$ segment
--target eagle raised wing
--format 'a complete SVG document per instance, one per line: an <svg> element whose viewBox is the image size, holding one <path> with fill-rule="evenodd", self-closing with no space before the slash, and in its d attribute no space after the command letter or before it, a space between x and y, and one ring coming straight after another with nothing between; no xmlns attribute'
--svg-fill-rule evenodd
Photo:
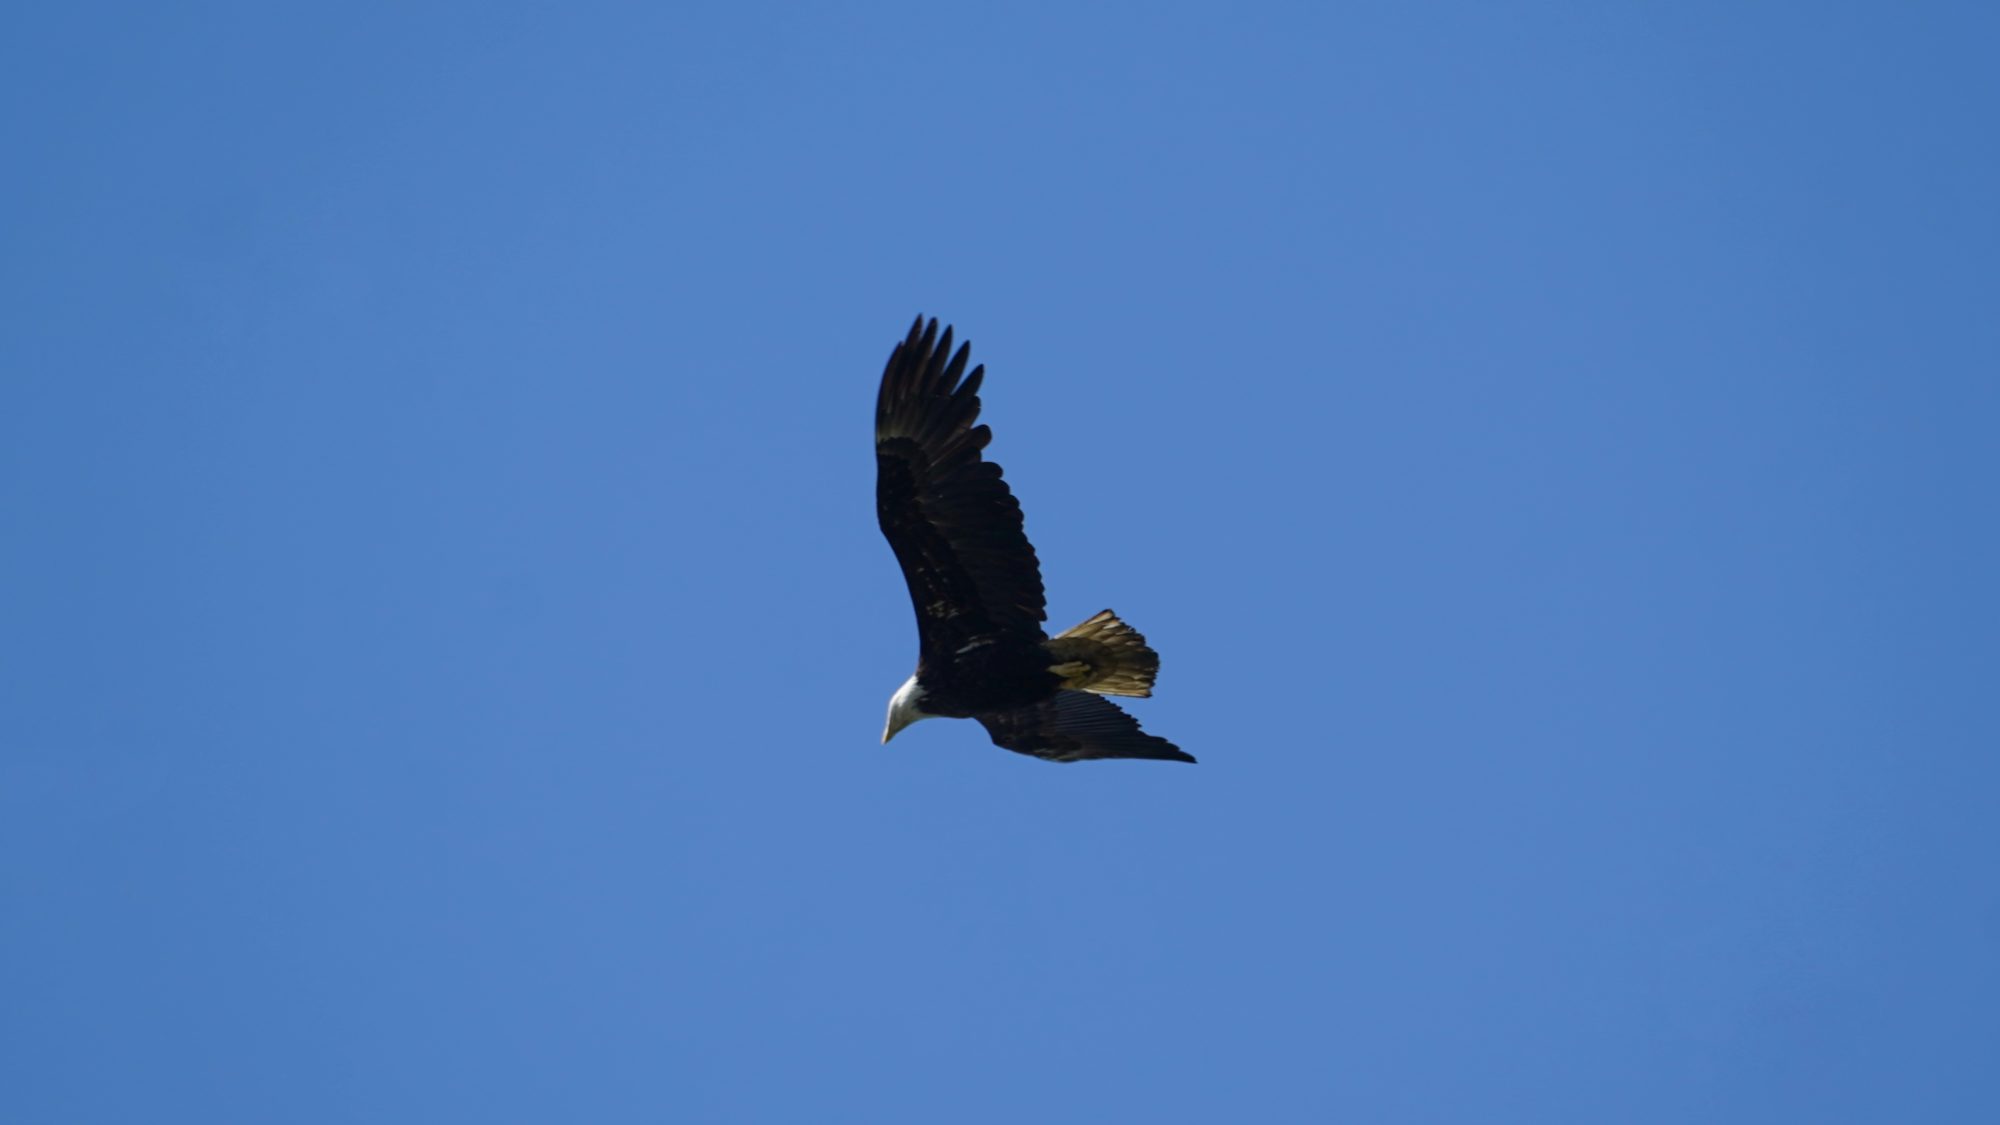
<svg viewBox="0 0 2000 1125"><path fill-rule="evenodd" d="M1038 560L1025 534L1020 505L1003 480L999 466L980 457L991 436L988 426L976 425L983 366L966 373L969 345L951 355L952 332L920 317L891 355L883 376L876 409L877 517L905 575L918 621L922 657L946 658L977 638L1005 633L1033 643L1044 638L1045 602Z"/></svg>

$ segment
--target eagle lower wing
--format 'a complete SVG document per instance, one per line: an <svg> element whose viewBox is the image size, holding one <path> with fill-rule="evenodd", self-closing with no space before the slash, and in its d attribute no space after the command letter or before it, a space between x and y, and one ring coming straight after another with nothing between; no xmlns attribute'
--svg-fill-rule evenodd
<svg viewBox="0 0 2000 1125"><path fill-rule="evenodd" d="M916 612L924 656L949 656L974 639L1006 633L1039 642L1046 613L1038 560L1026 536L1020 506L1002 479L1000 467L980 457L992 434L986 425L976 425L983 366L966 373L969 346L951 356L952 332L920 317L888 361L878 396L875 429L878 468L877 501L879 523L904 573Z"/></svg>
<svg viewBox="0 0 2000 1125"><path fill-rule="evenodd" d="M977 716L996 744L1006 749L1057 762L1120 758L1167 760L1193 763L1197 760L1163 738L1144 733L1135 718L1099 695L1063 689L1050 699L1027 707Z"/></svg>

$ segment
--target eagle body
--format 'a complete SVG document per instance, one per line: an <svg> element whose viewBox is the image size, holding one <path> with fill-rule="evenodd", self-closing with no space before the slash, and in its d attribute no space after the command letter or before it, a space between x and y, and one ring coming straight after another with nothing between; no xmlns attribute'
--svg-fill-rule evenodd
<svg viewBox="0 0 2000 1125"><path fill-rule="evenodd" d="M1038 559L1025 534L1021 510L996 465L980 456L992 437L988 427L977 423L984 367L968 368L969 346L952 351L952 331L920 317L887 362L878 395L875 424L878 520L904 574L917 618L920 652L916 673L892 696L883 742L914 721L932 717L975 718L1003 748L1054 761L1123 758L1195 761L1171 743L1142 731L1137 721L1103 696L1150 696L1159 660L1142 635L1107 610L1052 638L1044 630L1046 615Z"/></svg>
<svg viewBox="0 0 2000 1125"><path fill-rule="evenodd" d="M936 661L921 659L913 679L921 689L922 713L927 717L975 718L980 714L1030 705L1047 698L1062 687L1062 677L1053 672L1051 659L1040 643L1026 644L1011 639L978 646Z"/></svg>

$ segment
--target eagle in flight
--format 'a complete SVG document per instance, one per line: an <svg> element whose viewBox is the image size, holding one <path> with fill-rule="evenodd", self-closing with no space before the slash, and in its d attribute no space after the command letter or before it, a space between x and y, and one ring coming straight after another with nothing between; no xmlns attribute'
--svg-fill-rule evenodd
<svg viewBox="0 0 2000 1125"><path fill-rule="evenodd" d="M920 317L889 358L879 389L875 420L878 521L904 574L916 612L920 649L916 671L890 698L883 743L917 720L934 717L975 718L1003 748L1054 762L1126 758L1195 762L1172 742L1143 732L1136 720L1104 696L1149 697L1160 661L1141 635L1107 609L1051 639L1044 631L1045 601L1038 559L1025 534L1021 507L1003 480L1000 465L981 458L992 432L977 422L984 366L968 369L969 345L952 352L952 330Z"/></svg>

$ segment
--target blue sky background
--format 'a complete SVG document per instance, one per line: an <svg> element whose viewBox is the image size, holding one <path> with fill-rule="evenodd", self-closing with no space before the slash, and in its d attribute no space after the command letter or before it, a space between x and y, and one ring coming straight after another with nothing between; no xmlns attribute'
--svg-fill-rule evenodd
<svg viewBox="0 0 2000 1125"><path fill-rule="evenodd" d="M2000 1119L2000 884L1996 884L2000 167L1994 9L1978 4L672 5L15 5L0 25L0 1018L0 1118L10 1122L1963 1122ZM1054 625L1115 606L1165 654L1160 695L1132 709L1203 763L1052 766L997 750L973 724L926 723L879 747L883 707L916 655L902 580L873 523L870 408L882 361L919 310L955 322L989 368L986 416L1044 562Z"/></svg>

